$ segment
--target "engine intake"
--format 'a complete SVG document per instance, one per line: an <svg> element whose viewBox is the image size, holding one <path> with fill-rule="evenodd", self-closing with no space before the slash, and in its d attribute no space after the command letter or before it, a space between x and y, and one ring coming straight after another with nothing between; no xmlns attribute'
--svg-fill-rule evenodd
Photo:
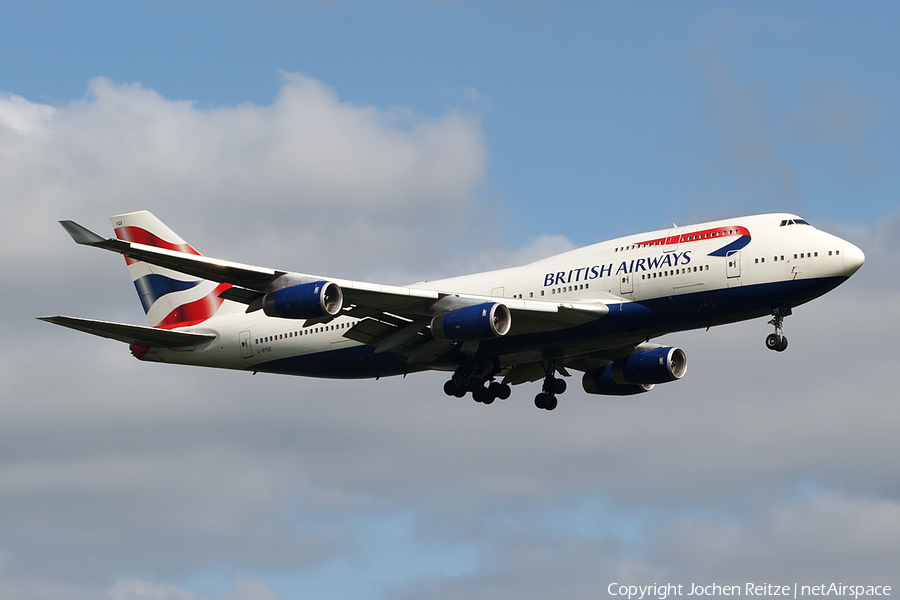
<svg viewBox="0 0 900 600"><path fill-rule="evenodd" d="M453 341L478 341L485 340L506 335L511 328L511 315L507 306L503 304L490 302L454 310L432 319L431 325L432 335L437 339Z"/></svg>
<svg viewBox="0 0 900 600"><path fill-rule="evenodd" d="M339 286L335 283L324 281L320 281L291 286L266 294L263 298L263 311L267 316L292 319L305 319L336 315L340 312L343 302L343 295Z"/></svg>

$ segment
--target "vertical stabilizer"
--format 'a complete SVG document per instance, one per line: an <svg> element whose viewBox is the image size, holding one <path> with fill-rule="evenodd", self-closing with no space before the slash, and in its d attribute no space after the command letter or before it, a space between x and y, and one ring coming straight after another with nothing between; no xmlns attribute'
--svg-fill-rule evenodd
<svg viewBox="0 0 900 600"><path fill-rule="evenodd" d="M222 310L225 301L218 295L232 285L202 279L141 261L126 256L125 260L139 297L151 326L165 328L189 326L203 322ZM118 239L160 248L198 255L197 251L148 211L140 211L109 217Z"/></svg>

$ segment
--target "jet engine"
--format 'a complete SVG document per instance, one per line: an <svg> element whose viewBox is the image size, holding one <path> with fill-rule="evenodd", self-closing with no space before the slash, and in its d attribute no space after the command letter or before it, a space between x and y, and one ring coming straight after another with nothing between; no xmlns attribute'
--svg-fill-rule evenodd
<svg viewBox="0 0 900 600"><path fill-rule="evenodd" d="M649 391L654 384L670 382L682 378L686 372L687 364L685 352L678 347L662 347L635 353L613 363L585 373L583 377L583 387L588 394L629 395Z"/></svg>
<svg viewBox="0 0 900 600"><path fill-rule="evenodd" d="M654 384L629 384L618 383L613 380L611 373L611 364L594 370L585 372L582 381L584 391L590 394L624 396L638 394L648 391L654 387Z"/></svg>
<svg viewBox="0 0 900 600"><path fill-rule="evenodd" d="M267 316L294 319L305 319L336 315L340 312L343 302L343 295L339 286L335 283L324 281L320 281L286 287L267 294L263 298L263 311Z"/></svg>
<svg viewBox="0 0 900 600"><path fill-rule="evenodd" d="M507 306L503 304L490 302L457 309L434 318L431 323L432 335L437 339L455 341L480 341L502 336L507 334L511 326L511 315Z"/></svg>

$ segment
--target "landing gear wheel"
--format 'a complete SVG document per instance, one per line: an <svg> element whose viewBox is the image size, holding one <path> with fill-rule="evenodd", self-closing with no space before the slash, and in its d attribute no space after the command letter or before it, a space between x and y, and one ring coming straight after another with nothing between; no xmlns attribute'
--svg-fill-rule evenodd
<svg viewBox="0 0 900 600"><path fill-rule="evenodd" d="M787 337L783 335L779 336L780 335L772 333L768 335L766 339L766 345L770 350L774 350L779 352L783 352L788 346L788 341Z"/></svg>
<svg viewBox="0 0 900 600"><path fill-rule="evenodd" d="M557 377L554 381L554 385L555 389L554 390L555 394L561 394L565 392L567 388L567 384L565 380Z"/></svg>
<svg viewBox="0 0 900 600"><path fill-rule="evenodd" d="M506 400L510 396L511 390L507 384L503 384L498 382L493 382L488 386L488 390L493 398L498 398L502 400Z"/></svg>
<svg viewBox="0 0 900 600"><path fill-rule="evenodd" d="M444 393L449 396L454 396L457 389L453 382L452 378L451 380L446 381L443 387Z"/></svg>
<svg viewBox="0 0 900 600"><path fill-rule="evenodd" d="M476 387L472 392L473 399L477 402L482 403L488 404L493 402L493 398L487 389L483 387Z"/></svg>
<svg viewBox="0 0 900 600"><path fill-rule="evenodd" d="M551 411L557 407L558 401L554 395L542 392L536 395L535 400L535 406L540 409Z"/></svg>

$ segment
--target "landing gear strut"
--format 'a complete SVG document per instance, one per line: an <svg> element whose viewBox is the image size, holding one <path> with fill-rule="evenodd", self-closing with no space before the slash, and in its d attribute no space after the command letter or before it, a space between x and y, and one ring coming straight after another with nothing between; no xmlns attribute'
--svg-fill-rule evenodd
<svg viewBox="0 0 900 600"><path fill-rule="evenodd" d="M779 307L772 311L773 318L767 323L775 326L775 332L766 336L766 346L771 350L782 352L788 347L788 340L783 331L783 320L785 316L788 316L792 313L790 308Z"/></svg>
<svg viewBox="0 0 900 600"><path fill-rule="evenodd" d="M536 407L542 409L550 411L554 410L558 406L558 401L555 395L564 393L567 388L566 381L555 377L551 361L547 360L544 368L546 375L542 387L542 392L536 395L534 401Z"/></svg>
<svg viewBox="0 0 900 600"><path fill-rule="evenodd" d="M470 391L474 400L479 403L490 404L496 399L507 400L512 392L508 384L493 381L493 375L497 370L494 366L480 364L474 360L468 360L458 367L452 378L444 384L444 391L447 395L462 398Z"/></svg>

